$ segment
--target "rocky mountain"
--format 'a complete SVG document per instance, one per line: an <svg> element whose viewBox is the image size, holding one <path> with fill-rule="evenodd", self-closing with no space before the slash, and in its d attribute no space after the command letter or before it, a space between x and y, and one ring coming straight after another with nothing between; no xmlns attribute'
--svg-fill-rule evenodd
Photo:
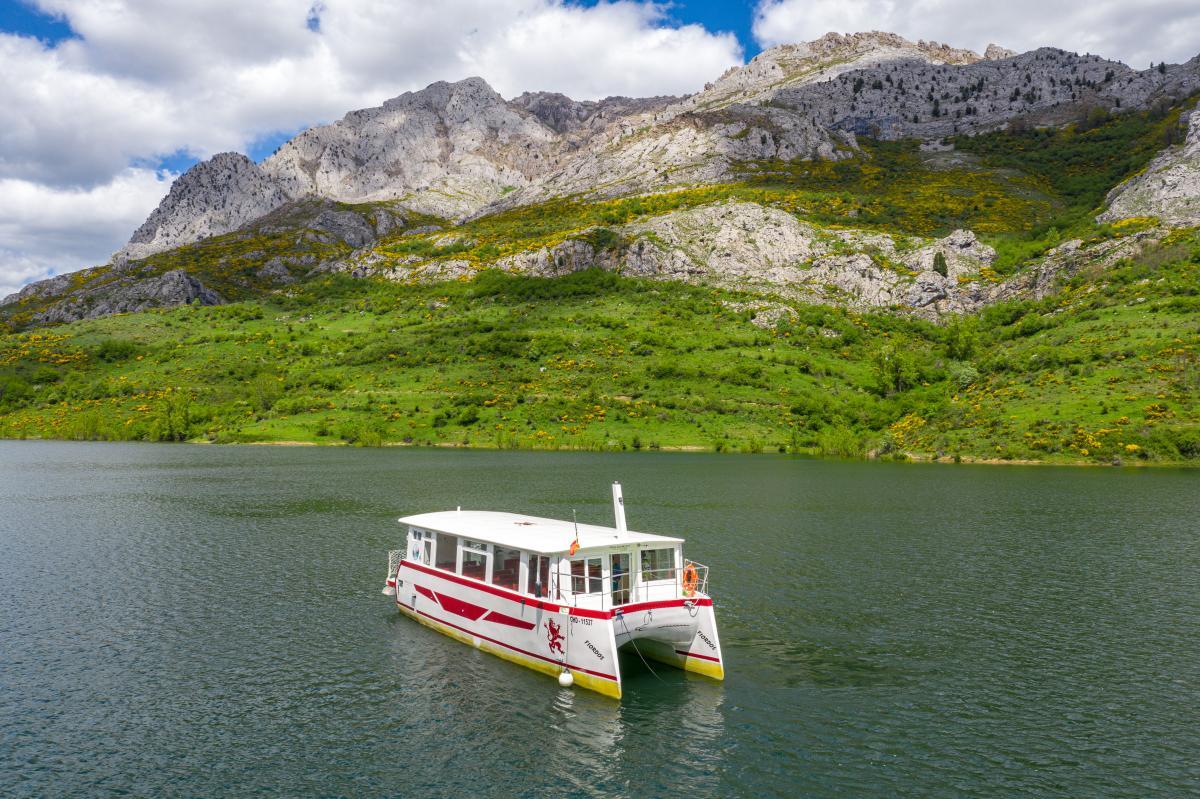
<svg viewBox="0 0 1200 799"><path fill-rule="evenodd" d="M911 42L893 34L873 32L847 35L829 34L812 42L774 47L687 97L623 98L584 103L553 92L526 93L507 101L479 78L434 84L297 135L259 165L235 153L221 153L185 172L100 278L77 296L59 278L27 288L6 303L42 303L32 319L41 323L181 302L219 302L222 296L186 273L187 263L142 272L138 261L239 231L241 240L295 234L308 243L337 242L337 248L292 256L258 247L237 261L247 288L267 269L281 282L298 278L287 257L359 274L414 275L420 279L464 273L442 249L474 245L422 233L501 216L553 199L595 202L636 195L659 195L796 171L791 165L869 159L860 142L918 140L929 150L947 149L948 137L1064 125L1156 109L1165 112L1200 90L1200 56L1186 63L1139 71L1106 59L1046 48L1019 55L994 45L982 55L935 42ZM590 248L574 235L485 261L515 271L553 275L565 267L603 266L633 273L769 287L797 296L864 307L906 307L924 315L969 311L1006 296L1005 289L968 284L992 259L971 230L917 240L874 231L821 232L803 220L804 214L744 203L685 210L614 227L628 245L620 249ZM1190 135L1113 193L1102 220L1154 215L1169 225L1196 223L1200 137L1194 113ZM407 255L398 262L376 243L397 235L416 236L432 256ZM935 173L978 163L966 155L923 166ZM159 282L141 291L130 287L140 273ZM935 252L947 260L939 273L930 270ZM462 263L478 268L478 256Z"/></svg>

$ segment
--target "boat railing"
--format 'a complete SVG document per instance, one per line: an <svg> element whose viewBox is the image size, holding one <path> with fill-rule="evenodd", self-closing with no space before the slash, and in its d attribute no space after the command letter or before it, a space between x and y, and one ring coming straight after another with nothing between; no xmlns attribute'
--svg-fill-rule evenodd
<svg viewBox="0 0 1200 799"><path fill-rule="evenodd" d="M400 563L404 558L406 554L406 550L392 550L388 552L388 564L387 579L390 580L394 578Z"/></svg>

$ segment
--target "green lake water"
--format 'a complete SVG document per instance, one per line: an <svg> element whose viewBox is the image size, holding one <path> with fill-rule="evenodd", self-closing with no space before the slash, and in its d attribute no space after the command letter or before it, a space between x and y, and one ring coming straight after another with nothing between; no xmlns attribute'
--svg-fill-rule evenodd
<svg viewBox="0 0 1200 799"><path fill-rule="evenodd" d="M757 456L487 452L0 442L0 796L808 797L973 796L1177 797L1200 793L1200 472L854 463ZM609 484L623 482L630 528L684 536L687 556L709 565L728 677L722 684L625 657L625 697L618 703L470 649L400 616L381 592L388 550L403 540L398 515L463 506L610 523Z"/></svg>

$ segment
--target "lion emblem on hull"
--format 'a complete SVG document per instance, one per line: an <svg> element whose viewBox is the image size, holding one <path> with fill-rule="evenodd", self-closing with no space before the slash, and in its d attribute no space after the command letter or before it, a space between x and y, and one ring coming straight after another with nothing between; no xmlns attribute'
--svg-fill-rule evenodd
<svg viewBox="0 0 1200 799"><path fill-rule="evenodd" d="M566 639L564 635L561 631L561 627L552 620L547 620L546 624L548 647L550 652L555 652L565 656L565 652L561 643Z"/></svg>

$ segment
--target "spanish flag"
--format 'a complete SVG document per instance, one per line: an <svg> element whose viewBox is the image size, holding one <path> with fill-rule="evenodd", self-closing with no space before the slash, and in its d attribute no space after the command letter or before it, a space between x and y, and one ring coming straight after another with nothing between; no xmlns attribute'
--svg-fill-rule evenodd
<svg viewBox="0 0 1200 799"><path fill-rule="evenodd" d="M576 511L573 509L572 513L573 515L573 522L575 533L575 537L569 548L568 556L573 557L580 548L578 527Z"/></svg>

